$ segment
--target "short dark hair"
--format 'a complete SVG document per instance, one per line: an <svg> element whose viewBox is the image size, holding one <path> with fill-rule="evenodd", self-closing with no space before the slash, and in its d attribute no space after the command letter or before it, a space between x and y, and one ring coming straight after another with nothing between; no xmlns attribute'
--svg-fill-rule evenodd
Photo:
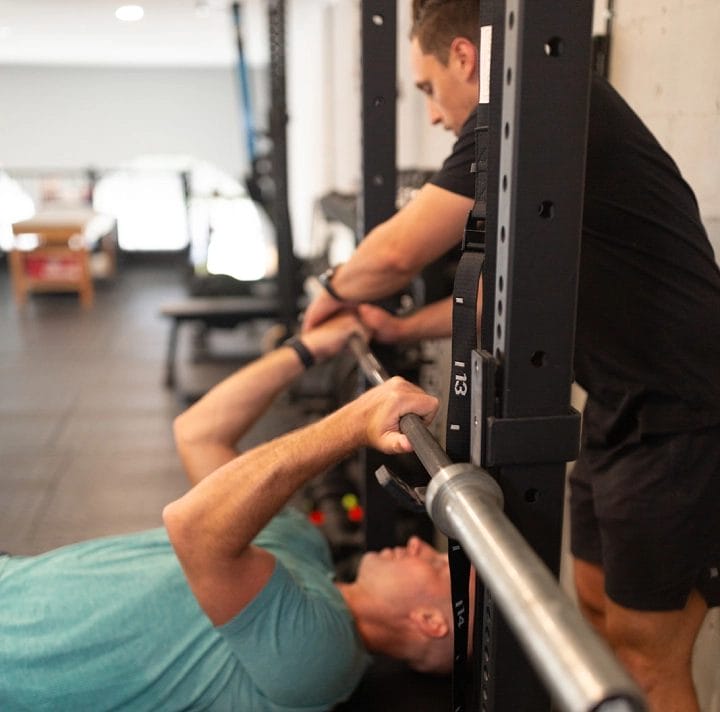
<svg viewBox="0 0 720 712"><path fill-rule="evenodd" d="M455 37L464 37L473 42L475 46L479 47L479 0L412 0L412 21L410 39L417 38L421 49L426 54L432 54L445 65L448 61L450 45Z"/></svg>

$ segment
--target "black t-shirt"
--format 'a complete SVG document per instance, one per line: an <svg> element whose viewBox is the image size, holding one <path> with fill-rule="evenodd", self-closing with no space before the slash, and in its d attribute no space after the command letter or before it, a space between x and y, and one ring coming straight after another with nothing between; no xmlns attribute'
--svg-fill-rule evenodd
<svg viewBox="0 0 720 712"><path fill-rule="evenodd" d="M616 409L617 418L633 418L643 432L655 433L700 427L720 421L720 271L700 219L696 198L675 164L637 116L607 82L595 76L591 88L575 353L575 378L594 400ZM469 170L475 154L474 140L475 112L465 124L450 156L429 182L474 199L476 178Z"/></svg>

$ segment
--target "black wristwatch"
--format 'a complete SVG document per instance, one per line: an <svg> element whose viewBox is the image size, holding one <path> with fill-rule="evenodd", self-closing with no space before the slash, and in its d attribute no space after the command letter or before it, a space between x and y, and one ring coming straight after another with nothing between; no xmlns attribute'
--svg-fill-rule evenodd
<svg viewBox="0 0 720 712"><path fill-rule="evenodd" d="M305 344L298 336L294 336L284 341L282 345L293 349L297 354L305 369L311 368L316 362L315 357Z"/></svg>
<svg viewBox="0 0 720 712"><path fill-rule="evenodd" d="M346 300L338 294L331 284L331 281L337 270L342 265L337 265L330 268L318 276L318 281L331 297L340 302L345 302Z"/></svg>

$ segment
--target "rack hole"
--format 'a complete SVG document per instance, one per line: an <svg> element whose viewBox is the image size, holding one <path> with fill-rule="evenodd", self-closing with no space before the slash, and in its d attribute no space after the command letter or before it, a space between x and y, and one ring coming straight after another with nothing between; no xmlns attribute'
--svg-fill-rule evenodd
<svg viewBox="0 0 720 712"><path fill-rule="evenodd" d="M511 11L508 16L508 26L511 30L514 26L514 13L515 12Z"/></svg>
<svg viewBox="0 0 720 712"><path fill-rule="evenodd" d="M505 191L507 190L508 182L507 175L503 175L502 182L502 190Z"/></svg>
<svg viewBox="0 0 720 712"><path fill-rule="evenodd" d="M538 207L538 212L540 217L544 219L550 219L554 217L555 208L554 207L554 203L551 201L542 201Z"/></svg>
<svg viewBox="0 0 720 712"><path fill-rule="evenodd" d="M564 45L562 39L558 37L551 37L545 42L544 47L544 52L546 56L553 57L559 57L563 53L564 49Z"/></svg>
<svg viewBox="0 0 720 712"><path fill-rule="evenodd" d="M531 488L525 491L524 496L525 501L529 503L533 503L537 502L540 497L540 491L534 488Z"/></svg>
<svg viewBox="0 0 720 712"><path fill-rule="evenodd" d="M503 312L503 304L502 300L498 300L497 306L498 314L499 315L501 316Z"/></svg>
<svg viewBox="0 0 720 712"><path fill-rule="evenodd" d="M536 368L539 368L545 366L547 361L547 356L545 352L541 350L538 350L533 353L530 360L532 365Z"/></svg>
<svg viewBox="0 0 720 712"><path fill-rule="evenodd" d="M504 135L506 139L508 139L510 134L510 127L509 122L506 122L504 128Z"/></svg>
<svg viewBox="0 0 720 712"><path fill-rule="evenodd" d="M512 81L512 68L508 66L506 73L506 82L509 86L510 85Z"/></svg>
<svg viewBox="0 0 720 712"><path fill-rule="evenodd" d="M502 337L502 326L499 324L498 323L496 330L496 335L498 340L500 340Z"/></svg>
<svg viewBox="0 0 720 712"><path fill-rule="evenodd" d="M504 280L502 275L500 275L498 281L498 290L501 294L502 293L504 288Z"/></svg>
<svg viewBox="0 0 720 712"><path fill-rule="evenodd" d="M500 239L502 243L504 243L506 238L506 233L505 226L501 226L500 235Z"/></svg>

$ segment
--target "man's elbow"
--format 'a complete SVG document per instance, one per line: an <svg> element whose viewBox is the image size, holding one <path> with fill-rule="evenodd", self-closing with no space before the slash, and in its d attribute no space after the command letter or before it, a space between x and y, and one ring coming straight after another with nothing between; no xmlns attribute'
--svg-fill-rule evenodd
<svg viewBox="0 0 720 712"><path fill-rule="evenodd" d="M178 452L181 456L188 451L197 445L198 437L193 426L193 421L188 416L186 411L175 417L172 428L175 445Z"/></svg>
<svg viewBox="0 0 720 712"><path fill-rule="evenodd" d="M385 249L382 260L385 271L404 284L410 282L418 273L422 268L423 265L419 263L417 257L412 250L405 249L399 244L388 244Z"/></svg>
<svg viewBox="0 0 720 712"><path fill-rule="evenodd" d="M184 507L180 501L173 501L165 506L162 511L162 519L170 541L179 558L182 559L189 540L187 519L184 515Z"/></svg>

